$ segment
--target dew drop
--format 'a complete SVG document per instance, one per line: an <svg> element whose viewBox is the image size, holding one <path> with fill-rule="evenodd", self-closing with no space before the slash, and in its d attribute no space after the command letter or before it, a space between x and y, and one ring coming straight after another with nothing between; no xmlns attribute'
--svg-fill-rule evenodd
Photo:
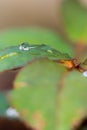
<svg viewBox="0 0 87 130"><path fill-rule="evenodd" d="M29 44L27 43L22 43L19 47L20 50L28 51L30 48L29 49Z"/></svg>
<svg viewBox="0 0 87 130"><path fill-rule="evenodd" d="M19 46L19 50L27 51L33 48L36 48L33 46L31 46L27 43L23 43Z"/></svg>
<svg viewBox="0 0 87 130"><path fill-rule="evenodd" d="M6 115L9 117L19 117L19 113L13 108L9 107L6 111Z"/></svg>
<svg viewBox="0 0 87 130"><path fill-rule="evenodd" d="M87 77L87 71L84 71L83 74L84 77Z"/></svg>

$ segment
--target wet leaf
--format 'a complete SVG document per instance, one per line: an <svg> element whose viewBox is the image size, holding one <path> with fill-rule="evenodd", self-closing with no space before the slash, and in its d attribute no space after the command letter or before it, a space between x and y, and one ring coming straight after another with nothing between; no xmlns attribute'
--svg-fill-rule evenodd
<svg viewBox="0 0 87 130"><path fill-rule="evenodd" d="M70 53L68 54L73 55L73 51L71 47L72 46L68 46L70 45L68 44L57 34L55 32L48 29L40 28L23 28L19 29L13 29L1 32L0 35L0 50L13 45L17 45L23 42L29 42L31 44L45 44L49 45L54 48L55 48L64 53Z"/></svg>
<svg viewBox="0 0 87 130"><path fill-rule="evenodd" d="M31 45L27 43L22 43L21 45L8 47L8 48L1 51L0 52L0 71L2 71L12 69L23 66L32 61L33 60L37 59L38 58L43 58L45 57L51 60L55 60L57 61L62 59L63 60L71 60L71 58L68 54L62 53L55 49L50 47L50 46L43 44L39 45L41 44L35 45L37 44L31 44Z"/></svg>
<svg viewBox="0 0 87 130"><path fill-rule="evenodd" d="M63 4L62 5L62 10L61 8L62 12L61 10L62 14L62 21L64 25L64 30L65 28L66 33L72 41L83 43L86 43L87 41L87 8L84 8L80 3L78 0L64 0Z"/></svg>
<svg viewBox="0 0 87 130"><path fill-rule="evenodd" d="M70 129L76 127L74 126L79 126L83 119L87 118L87 77L86 77L81 73L74 71L70 73L66 76L64 84L64 86L61 90L61 91L58 96L59 100L58 103L59 101L58 118L59 124L59 128L57 129L62 130L72 130Z"/></svg>
<svg viewBox="0 0 87 130"><path fill-rule="evenodd" d="M33 126L39 130L55 130L56 121L58 126L58 120L56 120L56 109L57 111L56 105L57 107L56 101L56 97L59 91L60 87L60 80L63 75L66 71L65 68L64 68L53 62L45 59L42 60L38 60L30 64L30 66L25 67L19 74L14 84L15 89L17 84L18 85L20 86L17 86L17 89L12 90L9 96L9 98L11 101L12 106L14 106L20 113L22 117L26 122L31 124ZM20 84L23 83L24 85L24 86Z"/></svg>

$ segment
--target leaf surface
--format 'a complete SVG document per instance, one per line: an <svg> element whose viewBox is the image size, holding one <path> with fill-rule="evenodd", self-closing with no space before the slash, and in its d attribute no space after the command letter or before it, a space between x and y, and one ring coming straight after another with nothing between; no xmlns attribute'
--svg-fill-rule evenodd
<svg viewBox="0 0 87 130"><path fill-rule="evenodd" d="M33 44L31 45L27 43L23 43L23 44L16 46L11 46L6 49L5 49L1 51L0 52L0 71L2 71L12 69L23 66L32 61L33 60L37 59L38 58L45 58L45 57L51 60L55 60L57 61L62 59L65 60L71 60L71 58L68 54L59 52L59 51L55 49L50 47L50 46L43 44L39 45L41 44L36 45L35 43L35 45Z"/></svg>
<svg viewBox="0 0 87 130"><path fill-rule="evenodd" d="M60 88L59 89L60 81L60 80L62 76L66 71L65 68L64 68L53 62L45 59L41 60L38 60L30 64L31 65L23 69L19 74L14 84L14 87L17 89L12 90L9 97L11 100L11 104L19 111L22 116L23 119L34 127L38 129L49 130L54 130L56 129L56 125L55 127L57 121L56 120L56 105L57 107L56 101L56 97Z"/></svg>
<svg viewBox="0 0 87 130"><path fill-rule="evenodd" d="M61 11L62 17L62 21L64 25L64 28L68 36L72 41L76 42L85 43L86 45L87 41L87 8L84 8L80 3L78 0L64 0L63 4L62 5Z"/></svg>
<svg viewBox="0 0 87 130"><path fill-rule="evenodd" d="M59 95L58 94L59 98L59 107L58 112L59 118L58 116L59 124L59 128L57 129L62 130L70 130L76 126L79 126L80 124L83 120L83 119L87 118L87 77L86 77L81 73L74 71L70 73L66 76L63 89L61 89L61 91Z"/></svg>
<svg viewBox="0 0 87 130"><path fill-rule="evenodd" d="M24 28L12 29L5 31L4 31L0 33L0 50L4 49L5 48L10 46L17 45L23 42L29 42L31 44L45 44L57 49L62 52L71 54L72 55L73 55L73 51L71 46L68 46L70 45L59 36L61 35L59 35L53 31L49 30L50 29L38 28L39 27L35 28L31 27L32 28Z"/></svg>

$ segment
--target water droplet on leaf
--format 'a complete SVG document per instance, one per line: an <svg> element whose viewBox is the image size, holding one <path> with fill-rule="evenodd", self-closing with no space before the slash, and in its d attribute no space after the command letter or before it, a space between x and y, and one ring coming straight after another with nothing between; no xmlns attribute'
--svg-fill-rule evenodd
<svg viewBox="0 0 87 130"><path fill-rule="evenodd" d="M30 49L29 46L29 44L27 43L22 43L19 47L20 50L22 50L26 51Z"/></svg>
<svg viewBox="0 0 87 130"><path fill-rule="evenodd" d="M84 71L83 74L84 77L87 77L87 71Z"/></svg>
<svg viewBox="0 0 87 130"><path fill-rule="evenodd" d="M20 50L27 51L33 48L36 48L33 46L31 46L27 43L22 43L19 47Z"/></svg>

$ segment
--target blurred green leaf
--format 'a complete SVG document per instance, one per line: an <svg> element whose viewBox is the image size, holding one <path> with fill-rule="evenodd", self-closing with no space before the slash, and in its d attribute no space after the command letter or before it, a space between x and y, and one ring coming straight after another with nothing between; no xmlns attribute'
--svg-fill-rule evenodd
<svg viewBox="0 0 87 130"><path fill-rule="evenodd" d="M0 54L0 71L2 71L15 68L20 67L25 65L33 60L37 59L38 58L45 58L45 57L51 60L57 60L55 61L62 60L71 60L71 58L68 54L62 53L58 51L55 49L51 48L51 47L44 44L38 45L35 44L31 45L27 43L24 43L18 46L14 46L8 47L8 48L1 51Z"/></svg>
<svg viewBox="0 0 87 130"><path fill-rule="evenodd" d="M59 130L72 130L70 129L76 125L80 125L79 123L85 118L87 118L87 77L83 77L85 76L81 73L74 71L70 73L66 76L64 86L62 90L61 88L61 92L59 96L60 96L59 99L60 99L59 102L59 107L58 111L59 119L58 117L59 123Z"/></svg>
<svg viewBox="0 0 87 130"><path fill-rule="evenodd" d="M29 42L31 44L46 44L51 46L57 49L62 52L69 53L71 55L73 55L73 51L71 47L70 45L69 47L69 43L68 45L59 35L54 32L50 30L42 28L20 28L22 29L18 28L20 29L15 29L4 31L0 33L0 50L5 48L6 47L13 45L17 45L23 42Z"/></svg>
<svg viewBox="0 0 87 130"><path fill-rule="evenodd" d="M30 124L34 126L38 129L51 130L55 130L56 128L56 122L57 122L57 126L58 124L58 120L56 121L56 111L57 110L56 97L58 93L59 90L60 80L62 76L66 71L65 68L64 68L53 62L45 59L41 60L38 60L32 63L28 66L23 69L19 74L14 84L15 88L18 88L11 91L9 97L11 99L11 103L21 114L23 119Z"/></svg>
<svg viewBox="0 0 87 130"><path fill-rule="evenodd" d="M85 70L87 70L87 59L85 59L84 62L82 62L80 66Z"/></svg>
<svg viewBox="0 0 87 130"><path fill-rule="evenodd" d="M2 92L1 94L0 92L0 116L5 116L6 114L6 110L8 109L9 105L8 100L7 102L6 94Z"/></svg>
<svg viewBox="0 0 87 130"><path fill-rule="evenodd" d="M64 25L64 28L66 32L70 39L76 42L85 43L87 42L87 9L82 6L78 0L64 0L64 2L63 2L61 10L62 14L62 21Z"/></svg>

